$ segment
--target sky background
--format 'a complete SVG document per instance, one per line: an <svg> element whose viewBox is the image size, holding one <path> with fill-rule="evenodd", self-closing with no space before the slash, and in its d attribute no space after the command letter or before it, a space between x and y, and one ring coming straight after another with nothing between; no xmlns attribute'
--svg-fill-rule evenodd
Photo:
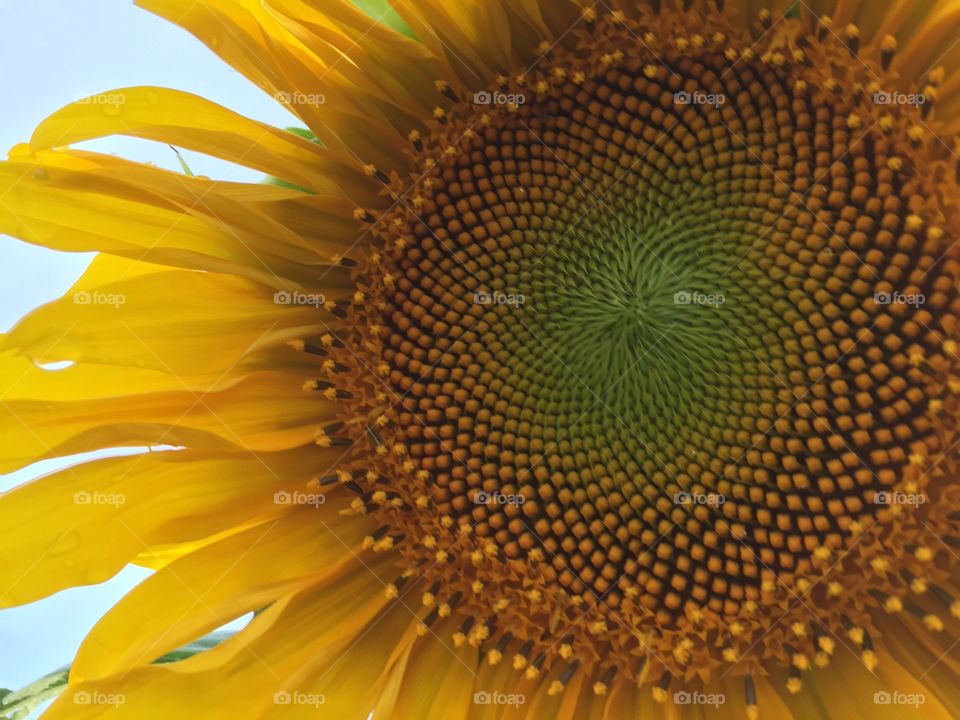
<svg viewBox="0 0 960 720"><path fill-rule="evenodd" d="M133 6L131 0L0 0L0 119L0 150L4 155L15 144L26 141L39 121L64 105L97 92L136 85L159 85L193 92L253 118L286 128L297 121L279 104L225 64L190 34ZM98 586L68 590L31 605L0 612L0 687L19 688L69 663L84 635L110 606L147 574L140 568L128 568L114 579ZM84 270L92 256L46 250L0 235L0 333L9 330L24 313L63 294ZM126 138L109 138L77 146L180 170L176 154L167 145ZM194 153L182 152L193 173L240 181L258 181L260 174ZM0 491L5 491L27 480L79 460L74 457L69 463L52 460L0 478Z"/></svg>

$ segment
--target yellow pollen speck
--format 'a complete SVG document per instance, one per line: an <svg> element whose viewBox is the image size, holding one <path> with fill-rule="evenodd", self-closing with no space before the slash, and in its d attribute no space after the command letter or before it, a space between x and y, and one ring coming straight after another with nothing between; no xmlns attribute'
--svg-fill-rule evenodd
<svg viewBox="0 0 960 720"><path fill-rule="evenodd" d="M527 663L527 658L520 654L516 654L513 658L512 665L513 669L517 670L521 670L526 667Z"/></svg>
<svg viewBox="0 0 960 720"><path fill-rule="evenodd" d="M849 128L854 129L861 127L862 123L861 119L858 115L854 114L850 114L847 118L846 123Z"/></svg>
<svg viewBox="0 0 960 720"><path fill-rule="evenodd" d="M933 552L930 548L925 546L920 546L922 547L917 548L914 554L917 559L922 562L930 562L933 558Z"/></svg>
<svg viewBox="0 0 960 720"><path fill-rule="evenodd" d="M563 659L568 660L573 656L573 646L567 643L565 643L560 645L558 652Z"/></svg>
<svg viewBox="0 0 960 720"><path fill-rule="evenodd" d="M398 597L398 590L396 586L391 583L386 586L385 591L386 597L389 599L394 599Z"/></svg>
<svg viewBox="0 0 960 720"><path fill-rule="evenodd" d="M801 653L798 653L792 656L792 662L793 666L800 670L805 670L809 669L810 665L809 660L806 655Z"/></svg>
<svg viewBox="0 0 960 720"><path fill-rule="evenodd" d="M435 597L432 593L428 592L424 592L422 596L422 604L426 607L432 607L435 603Z"/></svg>
<svg viewBox="0 0 960 720"><path fill-rule="evenodd" d="M920 141L924 136L924 128L918 125L914 125L907 129L907 134L909 138L913 141Z"/></svg>
<svg viewBox="0 0 960 720"><path fill-rule="evenodd" d="M878 660L875 654L872 650L866 650L862 655L862 659L867 669L871 672L875 669L878 663Z"/></svg>
<svg viewBox="0 0 960 720"><path fill-rule="evenodd" d="M883 574L887 572L889 568L889 560L885 558L876 557L871 560L870 563L871 568L876 572L880 574Z"/></svg>
<svg viewBox="0 0 960 720"><path fill-rule="evenodd" d="M796 677L792 677L787 680L786 686L789 692L793 694L799 693L802 688L802 682L800 678Z"/></svg>
<svg viewBox="0 0 960 720"><path fill-rule="evenodd" d="M946 76L946 69L942 66L938 66L929 72L928 77L928 81L934 85L938 85L942 83Z"/></svg>
<svg viewBox="0 0 960 720"><path fill-rule="evenodd" d="M489 665L494 666L498 665L503 659L502 653L498 650L494 648L488 651L487 657L487 661Z"/></svg>
<svg viewBox="0 0 960 720"><path fill-rule="evenodd" d="M548 696L554 696L560 694L565 688L564 684L558 680L554 680L550 685L547 691Z"/></svg>
<svg viewBox="0 0 960 720"><path fill-rule="evenodd" d="M848 636L851 640L853 642L859 646L863 644L864 638L864 629L857 627L852 627L848 632Z"/></svg>
<svg viewBox="0 0 960 720"><path fill-rule="evenodd" d="M798 621L791 624L791 632L798 637L805 637L807 633L807 628L803 623Z"/></svg>
<svg viewBox="0 0 960 720"><path fill-rule="evenodd" d="M825 546L819 546L814 552L814 556L819 559L823 561L828 560L831 556L832 552L830 548Z"/></svg>
<svg viewBox="0 0 960 720"><path fill-rule="evenodd" d="M843 589L842 585L838 582L835 581L828 584L827 591L828 589L828 595L832 597L836 597L842 594Z"/></svg>
<svg viewBox="0 0 960 720"><path fill-rule="evenodd" d="M652 694L654 701L660 703L665 703L668 698L668 694L666 689L660 687L654 686L652 689Z"/></svg>
<svg viewBox="0 0 960 720"><path fill-rule="evenodd" d="M748 705L745 709L745 715L748 720L759 720L760 716L759 709L756 705Z"/></svg>
<svg viewBox="0 0 960 720"><path fill-rule="evenodd" d="M928 583L924 578L916 577L911 580L910 584L910 588L913 593L917 594L921 594L925 593L928 589Z"/></svg>
<svg viewBox="0 0 960 720"><path fill-rule="evenodd" d="M656 77L658 69L656 65L649 64L644 67L644 73L646 77L651 79Z"/></svg>
<svg viewBox="0 0 960 720"><path fill-rule="evenodd" d="M452 636L452 640L455 647L460 648L465 644L466 640L466 636L461 632L457 632Z"/></svg>
<svg viewBox="0 0 960 720"><path fill-rule="evenodd" d="M416 628L416 634L421 637L423 637L428 633L429 629L425 623L419 623Z"/></svg>
<svg viewBox="0 0 960 720"><path fill-rule="evenodd" d="M905 225L905 229L909 232L914 233L920 229L923 225L923 219L919 215L911 214L906 218Z"/></svg>
<svg viewBox="0 0 960 720"><path fill-rule="evenodd" d="M535 665L530 665L526 670L524 674L525 678L531 680L536 678L539 674L539 670Z"/></svg>
<svg viewBox="0 0 960 720"><path fill-rule="evenodd" d="M690 41L686 38L681 37L676 39L675 44L678 51L683 52L689 47Z"/></svg>
<svg viewBox="0 0 960 720"><path fill-rule="evenodd" d="M743 634L744 629L741 623L734 621L729 627L730 632L734 637L738 637Z"/></svg>
<svg viewBox="0 0 960 720"><path fill-rule="evenodd" d="M836 645L834 639L828 636L824 635L818 638L818 645L821 650L830 655L834 653Z"/></svg>
<svg viewBox="0 0 960 720"><path fill-rule="evenodd" d="M738 654L734 648L728 647L722 650L722 655L725 661L732 663L736 662L738 658Z"/></svg>
<svg viewBox="0 0 960 720"><path fill-rule="evenodd" d="M883 606L886 611L891 614L900 612L903 608L901 599L895 596L891 596L884 602Z"/></svg>
<svg viewBox="0 0 960 720"><path fill-rule="evenodd" d="M823 652L817 652L814 656L814 665L819 668L824 668L828 666L830 662L830 656Z"/></svg>
<svg viewBox="0 0 960 720"><path fill-rule="evenodd" d="M453 517L446 515L442 517L440 521L442 526L446 528L451 528L454 523Z"/></svg>
<svg viewBox="0 0 960 720"><path fill-rule="evenodd" d="M451 606L447 603L442 603L437 607L438 617L443 618L448 617L451 613Z"/></svg>
<svg viewBox="0 0 960 720"><path fill-rule="evenodd" d="M909 457L909 461L911 465L918 466L922 466L925 464L926 458L922 453L912 453Z"/></svg>
<svg viewBox="0 0 960 720"><path fill-rule="evenodd" d="M903 165L902 159L898 157L892 157L888 159L887 164L889 169L893 170L894 172L898 172L902 169Z"/></svg>
<svg viewBox="0 0 960 720"><path fill-rule="evenodd" d="M729 61L733 62L737 59L738 53L736 49L732 48L728 48L724 53L725 58Z"/></svg>
<svg viewBox="0 0 960 720"><path fill-rule="evenodd" d="M440 549L435 554L436 562L441 563L446 561L448 557L448 554L446 550Z"/></svg>
<svg viewBox="0 0 960 720"><path fill-rule="evenodd" d="M542 599L542 592L538 589L535 588L528 591L526 595L528 599L535 603L539 603Z"/></svg>
<svg viewBox="0 0 960 720"><path fill-rule="evenodd" d="M607 625L604 619L600 619L592 622L588 625L588 629L592 634L597 635L607 631Z"/></svg>
<svg viewBox="0 0 960 720"><path fill-rule="evenodd" d="M924 625L930 630L938 633L944 629L944 625L941 619L937 616L933 614L928 614L924 616L923 621Z"/></svg>
<svg viewBox="0 0 960 720"><path fill-rule="evenodd" d="M602 696L606 695L608 690L607 685L599 681L594 683L592 688L595 695Z"/></svg>
<svg viewBox="0 0 960 720"><path fill-rule="evenodd" d="M483 590L484 584L479 580L475 580L471 585L471 589L475 594L479 594Z"/></svg>
<svg viewBox="0 0 960 720"><path fill-rule="evenodd" d="M896 50L898 45L896 37L892 35L887 34L882 38L880 46L882 51L888 52L892 52Z"/></svg>

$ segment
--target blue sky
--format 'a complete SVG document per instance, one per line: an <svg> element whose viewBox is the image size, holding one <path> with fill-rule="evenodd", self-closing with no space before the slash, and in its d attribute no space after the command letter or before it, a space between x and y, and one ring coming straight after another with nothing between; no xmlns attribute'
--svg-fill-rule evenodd
<svg viewBox="0 0 960 720"><path fill-rule="evenodd" d="M272 99L226 65L189 34L133 6L131 0L0 0L0 106L0 148L4 153L15 144L25 141L42 118L66 104L96 92L135 85L160 85L197 93L248 116L283 127L296 124L294 118ZM106 609L147 573L131 567L114 580L99 586L69 590L34 604L0 613L0 687L18 688L69 662L83 636ZM0 331L7 331L25 312L62 294L78 278L91 256L52 252L0 235ZM88 148L179 170L177 156L165 145L124 138L111 138L83 144ZM194 173L232 180L259 180L257 173L193 153L183 154ZM0 491L64 465L50 461L0 478Z"/></svg>

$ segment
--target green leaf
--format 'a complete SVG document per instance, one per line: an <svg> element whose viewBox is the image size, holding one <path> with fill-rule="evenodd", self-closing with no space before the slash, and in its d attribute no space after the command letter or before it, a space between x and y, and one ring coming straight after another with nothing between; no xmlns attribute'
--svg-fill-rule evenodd
<svg viewBox="0 0 960 720"><path fill-rule="evenodd" d="M65 667L41 678L18 691L0 688L0 720L22 720L44 703L54 698L63 692L67 686L70 667ZM166 654L154 661L155 664L164 664L178 662L215 647L233 635L234 631L215 631L185 646Z"/></svg>
<svg viewBox="0 0 960 720"><path fill-rule="evenodd" d="M353 0L354 4L360 9L384 25L412 39L416 39L411 29L393 8L389 0Z"/></svg>
<svg viewBox="0 0 960 720"><path fill-rule="evenodd" d="M22 689L15 692L5 689L0 691L0 716L8 720L18 720L25 718L37 708L44 703L60 694L66 688L69 668L63 668L40 679Z"/></svg>

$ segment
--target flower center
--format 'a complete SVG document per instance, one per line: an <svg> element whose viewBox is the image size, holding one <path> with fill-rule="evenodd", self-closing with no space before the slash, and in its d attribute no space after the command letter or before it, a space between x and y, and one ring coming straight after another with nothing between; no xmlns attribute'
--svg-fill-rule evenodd
<svg viewBox="0 0 960 720"><path fill-rule="evenodd" d="M688 29L664 38L615 18L590 35L586 50L561 53L533 74L476 100L439 113L435 131L418 156L424 175L373 228L382 245L366 268L370 301L352 316L356 337L346 345L373 353L386 387L360 404L383 457L379 502L414 565L426 566L470 617L477 645L500 629L543 648L526 653L542 660L558 642L622 648L622 654L680 672L694 655L737 657L771 613L857 544L864 528L907 533L909 522L887 517L877 494L923 490L922 464L941 447L936 418L952 358L943 341L957 321L956 263L936 219L937 186L911 159L930 150L911 140L910 110L876 106L865 93L864 66L848 49L772 32L761 58L719 18L706 39ZM888 580L864 579L842 564L838 578L844 590L891 592ZM848 617L834 590L812 595L828 623ZM689 637L707 614L719 635L710 642ZM773 644L763 651L788 657L798 651Z"/></svg>

